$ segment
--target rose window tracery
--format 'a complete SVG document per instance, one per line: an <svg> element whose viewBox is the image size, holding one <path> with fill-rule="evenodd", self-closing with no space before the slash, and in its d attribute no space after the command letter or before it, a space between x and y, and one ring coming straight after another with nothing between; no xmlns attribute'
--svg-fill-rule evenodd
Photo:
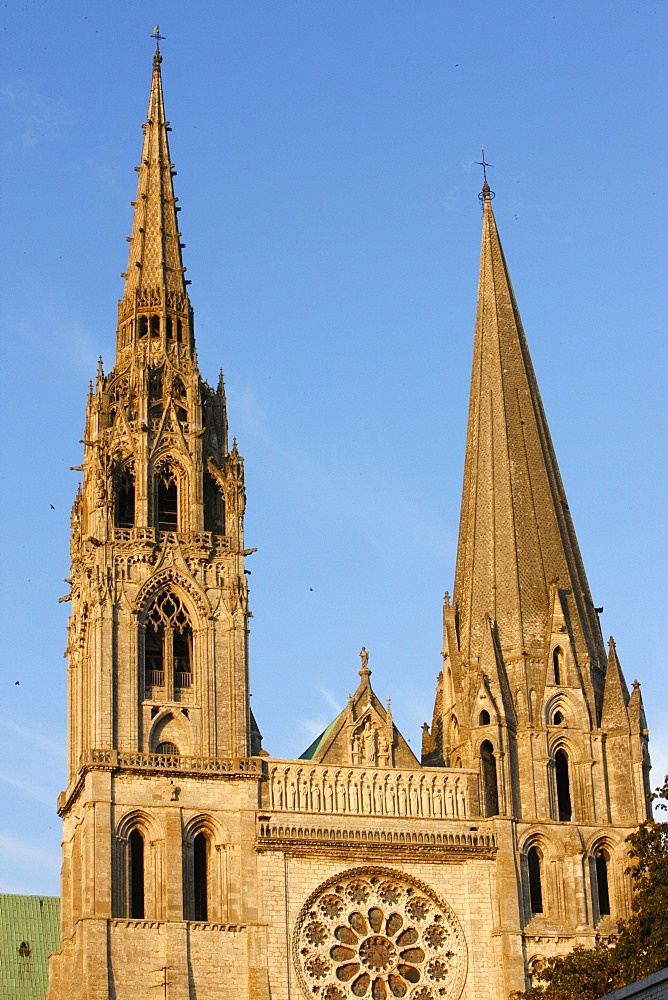
<svg viewBox="0 0 668 1000"><path fill-rule="evenodd" d="M467 969L466 947L461 928L454 912L430 887L402 873L380 868L363 868L349 871L324 883L307 900L296 922L293 940L293 954L301 985L306 996L326 1000L350 1000L359 996L371 1000L391 1000L396 997L412 1000L457 1000L463 988Z"/></svg>

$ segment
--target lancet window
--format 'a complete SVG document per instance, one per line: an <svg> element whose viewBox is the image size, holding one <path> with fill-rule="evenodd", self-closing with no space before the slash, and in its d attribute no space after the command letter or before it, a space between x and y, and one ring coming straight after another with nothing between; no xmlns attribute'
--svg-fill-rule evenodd
<svg viewBox="0 0 668 1000"><path fill-rule="evenodd" d="M610 915L611 912L608 874L609 868L609 856L604 847L596 851L595 858L596 887L599 917Z"/></svg>
<svg viewBox="0 0 668 1000"><path fill-rule="evenodd" d="M562 648L558 646L553 650L552 659L554 684L559 685L563 683L563 662L564 656Z"/></svg>
<svg viewBox="0 0 668 1000"><path fill-rule="evenodd" d="M542 882L542 857L540 851L536 846L531 846L527 854L527 860L529 887L530 910L532 915L543 913Z"/></svg>
<svg viewBox="0 0 668 1000"><path fill-rule="evenodd" d="M223 497L219 486L211 474L207 471L204 476L204 529L219 535L225 535L225 506Z"/></svg>
<svg viewBox="0 0 668 1000"><path fill-rule="evenodd" d="M145 623L145 689L172 687L174 691L190 688L192 681L192 628L189 616L178 596L171 592L165 592L158 597L148 611Z"/></svg>
<svg viewBox="0 0 668 1000"><path fill-rule="evenodd" d="M496 762L491 741L486 740L481 744L480 754L482 769L483 787L485 816L493 816L498 814L498 792Z"/></svg>
<svg viewBox="0 0 668 1000"><path fill-rule="evenodd" d="M126 466L117 475L115 483L115 525L119 528L133 528L135 523L135 481L132 468Z"/></svg>
<svg viewBox="0 0 668 1000"><path fill-rule="evenodd" d="M144 886L144 839L141 832L136 828L131 831L128 841L128 916L132 919L144 919L145 913Z"/></svg>
<svg viewBox="0 0 668 1000"><path fill-rule="evenodd" d="M560 822L570 822L572 818L572 809L570 791L569 767L568 756L565 750L561 748L555 753L555 768L557 795L557 817Z"/></svg>
<svg viewBox="0 0 668 1000"><path fill-rule="evenodd" d="M155 481L156 528L161 531L178 531L179 523L178 483L175 472L169 464L163 463L157 471Z"/></svg>
<svg viewBox="0 0 668 1000"><path fill-rule="evenodd" d="M193 843L193 887L194 919L198 921L206 921L208 917L209 842L206 833L200 832L195 837Z"/></svg>

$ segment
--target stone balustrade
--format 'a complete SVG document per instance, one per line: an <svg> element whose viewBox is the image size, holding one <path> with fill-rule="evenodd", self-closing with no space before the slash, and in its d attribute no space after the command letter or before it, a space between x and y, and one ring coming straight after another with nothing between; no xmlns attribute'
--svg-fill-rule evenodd
<svg viewBox="0 0 668 1000"><path fill-rule="evenodd" d="M477 772L471 770L434 768L411 771L388 768L313 765L308 763L269 760L265 762L268 781L263 793L263 805L273 811L428 818L467 818L478 815Z"/></svg>

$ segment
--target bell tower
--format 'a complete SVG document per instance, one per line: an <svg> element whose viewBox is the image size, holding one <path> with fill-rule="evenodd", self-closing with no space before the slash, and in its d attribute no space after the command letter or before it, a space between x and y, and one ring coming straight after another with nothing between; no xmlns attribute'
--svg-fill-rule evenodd
<svg viewBox="0 0 668 1000"><path fill-rule="evenodd" d="M214 388L200 377L181 242L161 78L162 56L157 48L154 58L126 274L118 314L115 364L106 375L101 360L86 403L83 474L71 517L71 614L68 627L68 785L58 802L64 826L62 885L62 952L53 958L50 997L105 997L114 948L125 949L117 920L177 921L171 928L188 919L239 920L253 905L253 889L241 902L230 897L230 831L240 814L239 778L250 806L257 808L260 736L250 712L248 670L248 597L244 563L244 472L235 440L230 448L223 376ZM141 946L147 955L166 946L144 935ZM184 970L189 962L173 941ZM226 808L233 809L234 821L222 818Z"/></svg>
<svg viewBox="0 0 668 1000"><path fill-rule="evenodd" d="M559 951L559 936L581 934L580 943L592 943L614 932L615 920L627 915L629 891L623 875L628 864L624 838L650 815L648 734L638 683L629 694L612 638L607 652L581 556L492 208L493 195L485 178L482 194L483 230L463 490L453 597L446 592L443 611L443 668L439 676L432 726L424 728L422 762L431 766L477 768L482 816L493 818L500 848L497 858L498 885L516 882L517 892L499 892L500 938L509 968L523 959L527 969Z"/></svg>

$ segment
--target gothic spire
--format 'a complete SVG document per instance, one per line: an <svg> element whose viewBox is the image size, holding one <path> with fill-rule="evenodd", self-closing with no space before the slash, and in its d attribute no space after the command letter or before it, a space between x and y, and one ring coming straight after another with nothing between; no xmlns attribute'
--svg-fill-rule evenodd
<svg viewBox="0 0 668 1000"><path fill-rule="evenodd" d="M132 233L129 239L130 247L128 269L125 279L123 306L129 311L139 299L149 297L155 302L166 304L169 299L185 301L186 287L177 220L177 210L173 186L174 166L170 159L168 139L169 125L165 115L161 74L162 55L157 48L153 58L153 71L147 119L143 127L144 137L141 162L136 169L139 175Z"/></svg>
<svg viewBox="0 0 668 1000"><path fill-rule="evenodd" d="M579 663L605 664L605 652L525 337L493 213L492 194L485 179L483 190L483 231L464 478L455 585L461 655L469 664L481 653L487 616L491 617L503 656L543 655L550 624L550 585L555 582L566 614Z"/></svg>

